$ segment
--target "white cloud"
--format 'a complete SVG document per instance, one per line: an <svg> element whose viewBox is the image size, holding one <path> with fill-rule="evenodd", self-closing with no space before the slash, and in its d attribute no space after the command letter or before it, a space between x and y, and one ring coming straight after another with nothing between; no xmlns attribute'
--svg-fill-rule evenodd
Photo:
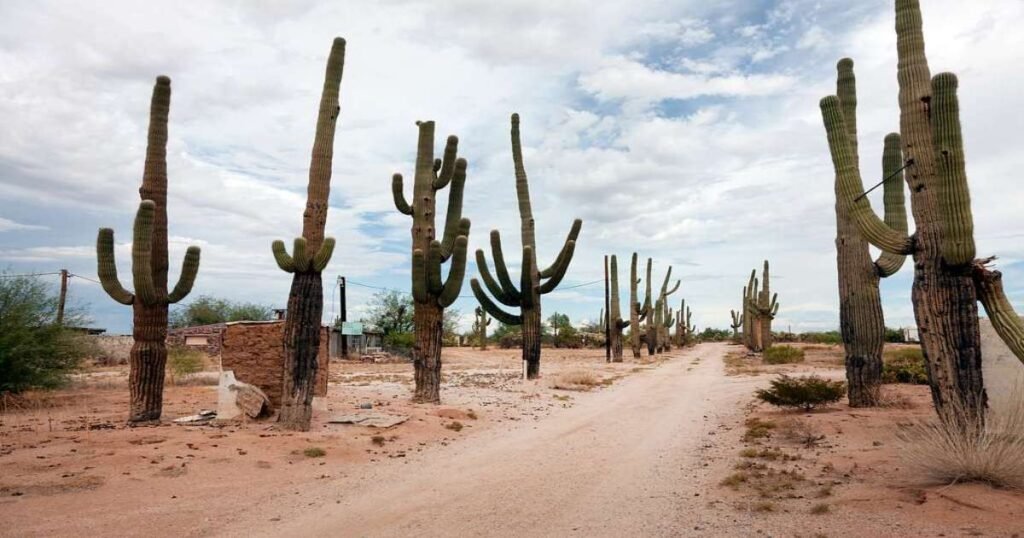
<svg viewBox="0 0 1024 538"><path fill-rule="evenodd" d="M13 220L2 217L0 217L0 232L16 231L21 230L45 230L50 229L46 226L29 224L20 223Z"/></svg>

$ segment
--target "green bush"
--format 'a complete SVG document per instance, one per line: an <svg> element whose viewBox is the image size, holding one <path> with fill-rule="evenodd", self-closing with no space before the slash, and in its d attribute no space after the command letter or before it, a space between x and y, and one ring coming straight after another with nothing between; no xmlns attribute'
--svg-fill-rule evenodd
<svg viewBox="0 0 1024 538"><path fill-rule="evenodd" d="M802 333L800 336L800 341L803 342L820 344L837 345L842 344L842 335L837 331L825 331L823 332L814 332Z"/></svg>
<svg viewBox="0 0 1024 538"><path fill-rule="evenodd" d="M883 354L883 370L882 375L884 383L900 383L924 385L929 383L923 353L921 348L902 348L888 351Z"/></svg>
<svg viewBox="0 0 1024 538"><path fill-rule="evenodd" d="M16 393L33 388L55 388L63 385L89 351L89 346L83 345L84 337L64 327L84 324L84 320L70 309L65 313L64 326L56 324L57 297L46 283L31 277L17 277L0 274L0 393L9 392Z"/></svg>
<svg viewBox="0 0 1024 538"><path fill-rule="evenodd" d="M898 328L885 327L884 332L884 341L888 343L905 343L905 338L902 330Z"/></svg>
<svg viewBox="0 0 1024 538"><path fill-rule="evenodd" d="M385 335L383 340L385 347L401 349L412 349L415 344L415 335L411 332L395 332Z"/></svg>
<svg viewBox="0 0 1024 538"><path fill-rule="evenodd" d="M171 380L175 382L190 374L196 373L202 371L204 364L204 353L194 349L184 346L168 346L167 370L170 375Z"/></svg>
<svg viewBox="0 0 1024 538"><path fill-rule="evenodd" d="M796 363L804 361L804 352L802 349L786 345L774 346L770 347L763 352L763 359L764 363L773 365L782 364Z"/></svg>
<svg viewBox="0 0 1024 538"><path fill-rule="evenodd" d="M772 380L770 388L757 390L755 396L759 399L774 406L798 408L808 410L839 401L845 394L845 383L838 381L831 381L817 376L795 377L781 375L776 379Z"/></svg>

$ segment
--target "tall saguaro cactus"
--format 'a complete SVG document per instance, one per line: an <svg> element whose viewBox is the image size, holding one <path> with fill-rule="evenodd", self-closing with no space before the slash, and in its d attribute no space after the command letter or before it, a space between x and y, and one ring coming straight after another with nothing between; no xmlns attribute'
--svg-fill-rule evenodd
<svg viewBox="0 0 1024 538"><path fill-rule="evenodd" d="M473 325L473 329L481 350L487 350L487 327L491 324L492 318L488 317L487 313L479 306L475 308L475 320Z"/></svg>
<svg viewBox="0 0 1024 538"><path fill-rule="evenodd" d="M630 299L629 303L630 315L630 343L634 359L641 358L641 323L646 320L651 310L651 286L652 260L648 257L646 272L646 286L644 302L640 303L638 295L638 286L641 281L637 276L637 270L638 254L634 252L632 256L630 274Z"/></svg>
<svg viewBox="0 0 1024 538"><path fill-rule="evenodd" d="M320 344L323 302L322 272L330 260L336 240L325 236L325 226L329 204L330 181L332 176L333 148L337 121L340 110L339 95L344 66L345 40L339 37L334 39L327 63L311 157L306 207L303 216L302 235L294 240L292 254L288 255L283 241L277 240L272 243L272 251L276 262L282 270L293 275L287 306L283 337L282 406L277 420L284 428L308 432L310 426L315 375L319 368L318 355Z"/></svg>
<svg viewBox="0 0 1024 538"><path fill-rule="evenodd" d="M612 362L622 362L623 358L623 330L631 325L631 320L623 320L621 313L618 279L617 257L612 254L610 265L610 312L609 317L611 324L609 331L611 347Z"/></svg>
<svg viewBox="0 0 1024 538"><path fill-rule="evenodd" d="M731 318L731 322L730 326L733 331L733 341L739 341L739 330L744 324L744 311L742 308L741 311L730 310Z"/></svg>
<svg viewBox="0 0 1024 538"><path fill-rule="evenodd" d="M880 279L894 274L904 263L905 255L883 251L877 261L872 261L867 242L850 216L850 205L842 196L838 174L835 181L837 233L836 243L840 309L840 326L844 344L848 397L851 407L870 407L878 404L882 373L882 355L884 343L884 321L879 289ZM907 230L906 214L904 206L901 141L899 133L891 133L885 137L882 161L884 184L884 208L886 225L905 234ZM837 65L837 95L847 131L851 160L859 167L858 147L856 125L856 88L852 59L841 59Z"/></svg>
<svg viewBox="0 0 1024 538"><path fill-rule="evenodd" d="M668 296L674 293L680 287L680 282L678 279L670 291L668 287L671 278L672 266L669 266L666 273L662 286L654 304L653 311L653 315L649 313L647 320L648 352L650 356L664 351L664 337L663 330L665 319L667 312L666 306ZM648 273L648 288L650 288L650 273Z"/></svg>
<svg viewBox="0 0 1024 538"><path fill-rule="evenodd" d="M414 305L415 344L413 350L415 386L413 401L428 403L440 403L441 353L444 309L454 303L460 293L465 273L467 244L471 221L462 217L462 204L467 165L466 159L457 158L458 140L454 135L448 137L442 159L434 159L434 121L418 122L419 133L412 205L404 199L402 175L394 174L392 184L394 201L398 211L412 217L412 286ZM450 184L446 221L442 240L436 240L435 232L436 193ZM442 264L452 259L447 279L442 280Z"/></svg>
<svg viewBox="0 0 1024 538"><path fill-rule="evenodd" d="M747 349L759 353L771 345L771 323L778 311L777 294L772 294L770 288L769 263L765 259L763 269L763 282L756 277L756 269L752 271L748 283L743 292L743 303L744 311L741 317L744 328L743 339Z"/></svg>
<svg viewBox="0 0 1024 538"><path fill-rule="evenodd" d="M146 157L140 194L141 200L134 224L132 250L132 274L135 293L127 291L119 281L115 262L113 229L101 228L98 233L97 244L98 274L104 290L116 301L133 307L133 345L130 352L130 373L129 378L130 400L129 423L159 420L162 412L162 400L167 352L168 304L180 301L191 291L200 263L200 248L193 246L187 248L179 280L171 292L167 288L168 273L167 176L166 151L171 90L171 80L164 75L156 78L151 100Z"/></svg>
<svg viewBox="0 0 1024 538"><path fill-rule="evenodd" d="M760 346L761 350L771 347L772 341L772 322L778 310L777 294L772 294L770 290L769 269L769 263L766 259L763 264L763 269L761 287L760 293L757 298L757 311L761 325L760 329L756 332L760 335Z"/></svg>
<svg viewBox="0 0 1024 538"><path fill-rule="evenodd" d="M918 0L895 0L901 141L915 227L913 236L886 223L873 212L867 200L859 196L863 189L850 129L841 96L823 97L820 104L841 198L863 237L885 252L896 255L913 254L915 270L912 298L928 372L933 401L941 419L967 422L971 427L983 424L987 398L983 381L977 303L979 298L989 312L995 328L1020 358L1024 353L1016 336L1023 327L1000 291L998 273L985 269L986 260L975 260L972 217L960 125L956 75L947 72L931 77L925 54L921 12Z"/></svg>
<svg viewBox="0 0 1024 538"><path fill-rule="evenodd" d="M501 303L507 306L520 308L520 314L516 315L504 311L489 298L475 278L471 280L471 286L476 297L484 309L501 322L510 325L522 325L522 357L526 367L527 379L539 378L541 331L541 296L555 290L564 276L570 264L582 223L580 219L575 220L560 252L551 266L540 270L536 260L535 225L529 193L529 185L523 161L519 127L520 119L518 114L513 114L511 120L511 138L518 204L521 221L522 267L519 288L512 282L503 256L499 232L493 229L491 233L491 245L498 282L489 273L486 257L481 249L476 251L477 264L480 275L491 294Z"/></svg>

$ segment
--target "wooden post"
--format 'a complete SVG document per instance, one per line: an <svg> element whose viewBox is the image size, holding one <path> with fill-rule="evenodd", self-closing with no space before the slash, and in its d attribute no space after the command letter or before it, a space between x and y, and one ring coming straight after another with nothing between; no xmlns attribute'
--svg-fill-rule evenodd
<svg viewBox="0 0 1024 538"><path fill-rule="evenodd" d="M604 259L605 295L604 319L605 331L605 340L606 362L611 362L611 347L610 336L611 332L610 321L610 301L609 278L609 265L608 256L605 254Z"/></svg>
<svg viewBox="0 0 1024 538"><path fill-rule="evenodd" d="M347 337L344 333L344 324L347 320L346 303L346 277L340 275L338 282L339 282L340 308L340 320L342 323L341 346L341 354L342 358L348 358L348 350Z"/></svg>
<svg viewBox="0 0 1024 538"><path fill-rule="evenodd" d="M58 306L56 317L56 321L58 325L62 325L64 317L65 305L67 292L69 275L68 270L61 268L60 273L61 283L60 288L60 292Z"/></svg>

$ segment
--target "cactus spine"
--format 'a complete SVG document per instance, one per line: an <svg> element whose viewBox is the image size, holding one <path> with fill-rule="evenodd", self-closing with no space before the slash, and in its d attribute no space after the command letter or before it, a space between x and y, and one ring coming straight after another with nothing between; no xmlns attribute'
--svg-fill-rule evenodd
<svg viewBox="0 0 1024 538"><path fill-rule="evenodd" d="M883 222L872 211L866 199L854 200L864 190L840 97L831 95L820 100L821 110L842 200L864 238L889 254L913 254L915 271L912 299L927 366L933 402L941 419L963 421L972 427L983 425L987 398L983 382L977 304L979 298L988 310L997 331L1021 358L1024 354L1015 337L1022 325L1015 315L1006 315L1009 304L1002 295L998 274L985 268L985 260L974 260L973 226L960 126L956 76L947 72L931 77L925 54L921 12L918 0L896 0L896 20L901 141L916 231L912 236ZM955 408L965 413L950 413Z"/></svg>
<svg viewBox="0 0 1024 538"><path fill-rule="evenodd" d="M116 301L133 307L133 345L130 352L130 400L129 423L158 420L162 412L162 396L167 355L166 342L169 304L178 302L190 293L199 268L200 249L192 245L187 249L178 282L169 294L167 289L168 271L167 216L167 174L166 151L171 90L171 80L161 75L156 80L151 100L146 157L140 194L142 200L134 221L132 252L132 274L135 293L127 291L119 281L115 263L113 229L100 228L97 239L97 256L98 274L104 290Z"/></svg>
<svg viewBox="0 0 1024 538"><path fill-rule="evenodd" d="M478 306L475 309L475 320L473 326L474 333L481 350L487 350L487 326L489 326L492 320L482 308Z"/></svg>
<svg viewBox="0 0 1024 538"><path fill-rule="evenodd" d="M641 281L637 276L637 269L638 255L634 251L632 255L630 275L630 300L629 304L630 312L630 343L634 359L641 358L641 343L640 324L647 318L651 308L651 292L650 281L652 266L652 260L648 257L647 264L647 285L643 303L639 302L638 291L638 286Z"/></svg>
<svg viewBox="0 0 1024 538"><path fill-rule="evenodd" d="M294 240L292 254L288 254L283 241L277 240L272 243L272 251L276 262L282 270L293 275L287 306L283 336L284 365L282 375L282 405L278 419L283 428L308 432L310 426L315 375L318 368L323 303L322 272L330 260L336 240L324 236L332 171L334 138L339 111L339 94L344 65L345 39L335 37L327 62L312 151L302 235Z"/></svg>
<svg viewBox="0 0 1024 538"><path fill-rule="evenodd" d="M541 331L541 296L555 290L565 275L570 264L582 223L580 219L575 220L560 252L551 266L540 270L536 260L535 226L529 194L529 185L523 161L519 127L520 119L518 114L513 114L511 120L511 138L518 204L521 221L522 265L520 284L518 289L510 278L503 256L499 233L496 229L491 231L491 245L498 282L491 277L483 250L476 250L477 266L481 277L491 294L503 305L520 308L520 314L516 315L504 311L489 298L475 278L471 280L471 287L481 306L502 323L513 325L522 325L522 358L526 365L527 379L539 378Z"/></svg>
<svg viewBox="0 0 1024 538"><path fill-rule="evenodd" d="M440 403L441 360L440 356L443 333L443 313L458 297L465 274L467 241L470 229L470 220L462 217L462 203L467 165L466 159L457 158L458 140L454 135L448 137L442 159L434 159L434 121L417 122L419 131L412 205L404 200L402 174L393 174L392 191L396 207L401 213L412 216L412 289L414 301L415 344L413 354L415 385L414 402ZM439 242L435 237L436 192L450 184L449 197L443 238ZM442 264L451 258L451 264L447 279L442 280Z"/></svg>
<svg viewBox="0 0 1024 538"><path fill-rule="evenodd" d="M837 231L836 243L840 309L840 326L844 344L848 397L851 407L870 407L878 404L882 372L882 354L884 342L884 321L879 290L879 279L896 273L905 261L905 255L884 251L877 261L872 261L867 242L851 218L849 205L842 197L841 184L837 174L835 182ZM891 133L885 137L882 164L883 170L885 225L904 234L908 231L904 203L901 142L899 134ZM837 94L844 119L853 162L857 164L859 159L856 126L856 86L852 60L845 58L837 63Z"/></svg>
<svg viewBox="0 0 1024 538"><path fill-rule="evenodd" d="M609 333L611 346L612 362L623 362L623 330L631 325L631 320L626 321L622 319L621 313L618 282L617 257L612 254L610 265L610 312L608 318L611 324ZM605 320L604 315L601 320Z"/></svg>

